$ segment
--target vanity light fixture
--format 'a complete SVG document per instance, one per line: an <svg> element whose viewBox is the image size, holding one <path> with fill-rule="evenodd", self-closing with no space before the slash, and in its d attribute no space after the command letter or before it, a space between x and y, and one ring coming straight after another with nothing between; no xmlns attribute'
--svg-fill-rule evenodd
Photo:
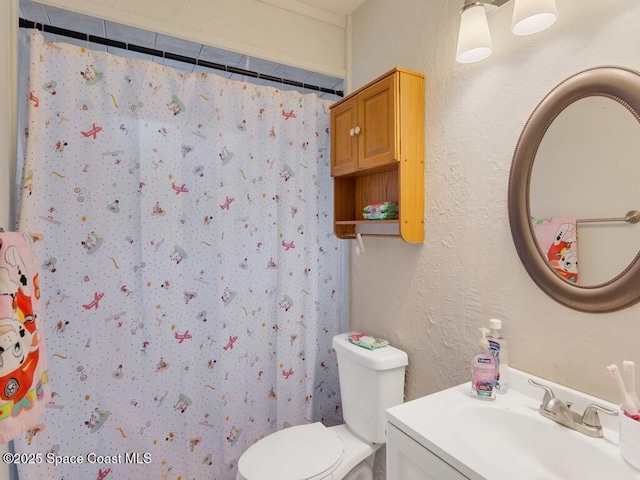
<svg viewBox="0 0 640 480"><path fill-rule="evenodd" d="M488 0L484 2L472 0L466 0L461 12L461 18L456 55L456 60L460 63L472 63L480 61L488 57L492 52L492 41L487 19L487 14L505 4L509 0ZM539 32L551 26L557 18L557 11L555 0L514 0L514 8L512 20L512 32L517 35L527 35Z"/></svg>

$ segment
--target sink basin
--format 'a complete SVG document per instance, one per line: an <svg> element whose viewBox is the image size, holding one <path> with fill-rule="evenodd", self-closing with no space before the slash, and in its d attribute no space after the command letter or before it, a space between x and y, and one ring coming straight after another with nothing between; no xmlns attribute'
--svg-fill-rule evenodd
<svg viewBox="0 0 640 480"><path fill-rule="evenodd" d="M461 473L471 479L510 480L569 480L640 479L640 472L622 458L618 445L618 418L600 414L605 434L604 438L592 438L563 426L541 416L538 409L544 392L529 385L526 380L530 378L550 386L558 398L573 403L572 409L581 413L589 403L596 403L616 410L616 405L511 368L511 391L505 395L500 395L492 402L477 400L469 396L470 383L465 384L394 407L386 412L389 421Z"/></svg>
<svg viewBox="0 0 640 480"><path fill-rule="evenodd" d="M506 407L488 407L482 408L471 406L455 413L457 421L455 427L461 440L472 451L487 461L494 461L500 465L505 457L516 461L518 466L533 474L532 478L549 479L622 479L629 475L630 469L619 455L610 455L601 448L600 442L568 429L540 416L537 411L522 413Z"/></svg>

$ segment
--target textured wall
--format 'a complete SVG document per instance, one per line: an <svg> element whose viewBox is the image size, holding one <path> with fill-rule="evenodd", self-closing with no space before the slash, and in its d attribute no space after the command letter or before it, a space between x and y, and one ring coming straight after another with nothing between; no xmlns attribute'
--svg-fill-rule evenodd
<svg viewBox="0 0 640 480"><path fill-rule="evenodd" d="M614 64L640 69L640 4L635 0L557 0L560 19L550 30L526 38L510 35L512 1L489 16L495 52L487 61L471 65L456 64L454 59L461 1L369 0L352 16L353 82L354 89L396 65L426 73L426 244L410 246L397 239L366 238L366 256L351 256L351 326L386 338L410 355L406 397L412 399L469 380L469 362L476 349L479 327L487 324L490 317L503 318L510 344L512 366L613 401L619 401L613 380L607 376L604 366L627 359L640 362L639 338L629 335L640 322L640 305L612 314L583 314L559 305L539 290L522 267L512 242L508 221L507 194L511 158L520 133L529 115L547 92L571 74L595 65Z"/></svg>
<svg viewBox="0 0 640 480"><path fill-rule="evenodd" d="M389 339L393 345L409 352L407 399L413 399L469 380L469 362L476 349L479 327L487 324L490 317L503 318L510 345L512 366L612 401L620 401L613 383L604 366L627 359L640 362L639 336L633 335L640 322L640 304L612 314L584 314L559 305L538 289L522 267L513 244L508 223L507 192L512 155L519 136L531 112L547 92L571 74L595 65L614 64L640 69L640 3L635 0L557 0L560 18L550 30L523 39L509 34L513 1L489 16L495 51L489 59L474 65L459 65L454 60L462 1L369 0L352 15L352 86L356 88L396 65L426 73L426 175L425 244L417 246L386 238L366 238L366 256L351 256L351 327ZM383 452L376 457L375 479L385 478Z"/></svg>

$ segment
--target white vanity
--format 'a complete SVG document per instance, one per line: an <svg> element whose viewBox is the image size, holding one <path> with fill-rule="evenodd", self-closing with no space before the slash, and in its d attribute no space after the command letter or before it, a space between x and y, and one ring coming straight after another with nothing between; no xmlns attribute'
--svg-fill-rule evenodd
<svg viewBox="0 0 640 480"><path fill-rule="evenodd" d="M542 416L538 411L545 392L529 384L528 379L549 386L556 397L571 404L571 410L582 413L589 404L597 404L616 411L619 406L517 370L510 369L511 391L507 394L498 396L495 401L482 401L470 397L468 383L396 406L387 411L387 480L450 480L454 479L493 480L580 480L627 479L640 480L640 473L622 458L619 448L618 417L600 413L603 438L594 438L566 427Z"/></svg>
<svg viewBox="0 0 640 480"><path fill-rule="evenodd" d="M468 478L439 457L423 444L419 443L393 424L389 422L387 432L387 480L455 480Z"/></svg>

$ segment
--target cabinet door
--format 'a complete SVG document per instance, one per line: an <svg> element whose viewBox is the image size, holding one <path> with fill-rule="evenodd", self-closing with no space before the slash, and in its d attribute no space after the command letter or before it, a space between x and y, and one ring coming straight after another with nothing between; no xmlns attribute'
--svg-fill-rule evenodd
<svg viewBox="0 0 640 480"><path fill-rule="evenodd" d="M336 176L351 173L355 171L357 167L357 136L355 132L357 125L356 99L354 98L343 103L335 107L331 110L331 145L332 149L331 154L332 161L331 166L331 172L332 176Z"/></svg>
<svg viewBox="0 0 640 480"><path fill-rule="evenodd" d="M387 427L387 480L462 480L467 478L413 439L388 422Z"/></svg>
<svg viewBox="0 0 640 480"><path fill-rule="evenodd" d="M357 96L358 104L358 122L359 132L357 133L359 154L358 169L364 169L378 167L397 162L399 155L397 110L396 106L398 91L398 74L392 74L366 89Z"/></svg>

